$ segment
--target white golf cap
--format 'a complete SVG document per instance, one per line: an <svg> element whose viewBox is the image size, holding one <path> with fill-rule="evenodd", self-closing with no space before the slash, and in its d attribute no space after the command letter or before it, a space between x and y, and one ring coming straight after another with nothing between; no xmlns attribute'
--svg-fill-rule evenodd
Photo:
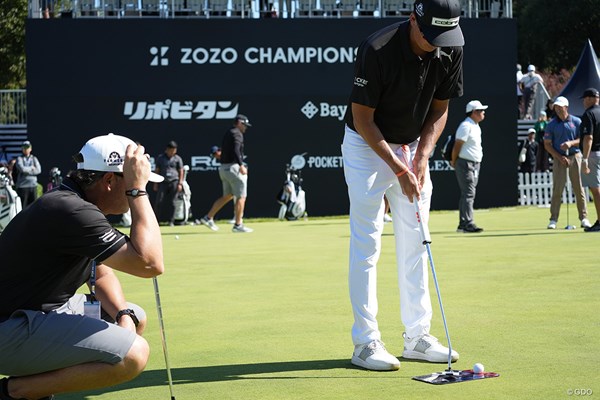
<svg viewBox="0 0 600 400"><path fill-rule="evenodd" d="M535 66L532 64L528 65L528 69L527 67L528 72L534 72L535 70Z"/></svg>
<svg viewBox="0 0 600 400"><path fill-rule="evenodd" d="M536 132L537 131L533 128L529 128L528 130L528 134L533 133L535 134Z"/></svg>
<svg viewBox="0 0 600 400"><path fill-rule="evenodd" d="M473 100L466 104L466 113L469 113L473 111L480 110L484 110L488 108L488 106L487 105L483 105L480 101L476 100Z"/></svg>
<svg viewBox="0 0 600 400"><path fill-rule="evenodd" d="M569 106L569 102L567 98L562 96L558 96L553 103L553 106L560 106L567 107Z"/></svg>
<svg viewBox="0 0 600 400"><path fill-rule="evenodd" d="M110 134L95 137L91 139L79 150L84 161L77 163L77 169L86 170L108 172L123 172L123 166L126 148L129 145L137 146L135 142L128 138L110 133ZM155 173L150 172L149 181L157 183L162 182L165 178Z"/></svg>

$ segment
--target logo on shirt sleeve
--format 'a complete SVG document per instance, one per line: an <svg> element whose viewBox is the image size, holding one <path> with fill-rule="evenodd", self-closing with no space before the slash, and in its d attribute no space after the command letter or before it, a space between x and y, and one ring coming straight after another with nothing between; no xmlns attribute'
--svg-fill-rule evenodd
<svg viewBox="0 0 600 400"><path fill-rule="evenodd" d="M367 86L368 82L368 80L359 77L355 77L354 81L354 85L359 87L363 87Z"/></svg>
<svg viewBox="0 0 600 400"><path fill-rule="evenodd" d="M108 243L114 241L117 236L117 235L114 230L111 230L104 233L104 234L100 236L100 238L103 242Z"/></svg>

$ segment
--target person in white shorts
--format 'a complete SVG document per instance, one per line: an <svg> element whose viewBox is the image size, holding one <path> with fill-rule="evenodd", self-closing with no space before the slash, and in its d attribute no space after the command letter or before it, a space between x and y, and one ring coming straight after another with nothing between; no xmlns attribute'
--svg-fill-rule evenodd
<svg viewBox="0 0 600 400"><path fill-rule="evenodd" d="M584 186L588 186L593 197L597 218L594 224L583 229L587 232L600 232L600 104L600 94L598 90L594 88L587 88L581 96L585 109L580 127L580 134L581 148L583 157L582 162L582 182Z"/></svg>
<svg viewBox="0 0 600 400"><path fill-rule="evenodd" d="M384 194L389 200L395 236L402 321L405 327L403 357L434 362L448 361L449 350L429 334L432 312L428 283L427 254L421 240L413 203L418 200L424 222L428 222L432 185L429 174L428 159L446 123L449 99L462 96L462 65L464 40L459 24L460 4L458 0L418 0L408 21L393 24L374 33L361 44L357 52L353 87L345 119L346 124L342 150L345 177L350 201L350 222L349 289L354 318L352 337L354 348L351 363L372 370L394 370L399 368L400 361L387 351L382 341L377 319L377 265L381 250L381 237L384 225ZM451 359L458 360L458 353L454 352Z"/></svg>

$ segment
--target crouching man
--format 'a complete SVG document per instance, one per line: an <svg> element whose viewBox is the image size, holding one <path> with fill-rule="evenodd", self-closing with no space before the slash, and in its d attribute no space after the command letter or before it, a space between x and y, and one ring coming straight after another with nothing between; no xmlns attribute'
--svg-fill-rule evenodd
<svg viewBox="0 0 600 400"><path fill-rule="evenodd" d="M158 224L145 190L148 181L160 182L163 178L153 173L144 148L125 137L110 134L90 139L75 157L77 169L71 172L58 188L46 194L15 217L0 236L0 253L3 259L0 268L0 373L9 377L0 380L0 399L53 399L53 394L101 388L132 380L144 370L149 356L149 344L141 337L146 321L145 314L140 307L127 302L114 269L146 279L160 275L164 271L162 243ZM121 214L131 210L132 220L130 237L113 228L105 216L111 214ZM90 295L75 293L85 282L89 287Z"/></svg>

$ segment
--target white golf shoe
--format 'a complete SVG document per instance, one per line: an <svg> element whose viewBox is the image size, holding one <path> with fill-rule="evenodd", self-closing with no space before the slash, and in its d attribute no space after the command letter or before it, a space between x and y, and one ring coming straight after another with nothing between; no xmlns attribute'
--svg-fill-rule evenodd
<svg viewBox="0 0 600 400"><path fill-rule="evenodd" d="M253 232L253 228L249 228L242 224L238 225L233 224L235 225L232 228L232 232L237 233L249 233Z"/></svg>
<svg viewBox="0 0 600 400"><path fill-rule="evenodd" d="M582 220L581 218L581 227L584 228L590 228L592 225L588 219L587 218L583 218Z"/></svg>
<svg viewBox="0 0 600 400"><path fill-rule="evenodd" d="M404 332L404 345L403 358L423 360L431 362L447 362L448 360L449 349L441 344L439 342L437 338L428 334L417 336L413 338L409 338ZM452 362L459 360L459 355L456 351L452 350Z"/></svg>
<svg viewBox="0 0 600 400"><path fill-rule="evenodd" d="M206 226L210 229L214 231L218 231L219 229L219 227L215 224L213 219L209 219L209 218L205 216L200 219L200 222L201 224Z"/></svg>
<svg viewBox="0 0 600 400"><path fill-rule="evenodd" d="M400 361L395 357L389 353L387 351L383 343L379 340L374 340L367 343L356 345L354 351L351 361L352 364L369 370L382 371L398 370L400 366Z"/></svg>
<svg viewBox="0 0 600 400"><path fill-rule="evenodd" d="M557 222L553 220L550 220L550 221L548 225L547 229L556 229Z"/></svg>

